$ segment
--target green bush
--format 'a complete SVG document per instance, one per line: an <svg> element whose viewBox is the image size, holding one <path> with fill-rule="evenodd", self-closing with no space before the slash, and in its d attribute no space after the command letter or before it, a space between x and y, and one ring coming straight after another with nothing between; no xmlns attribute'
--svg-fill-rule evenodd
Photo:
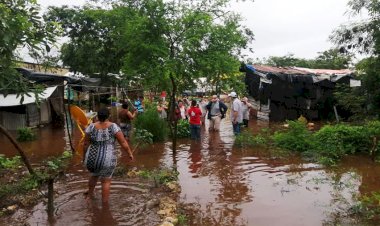
<svg viewBox="0 0 380 226"><path fill-rule="evenodd" d="M17 195L24 194L38 187L41 183L41 181L36 177L31 175L27 175L20 180L14 183L8 183L1 186L0 187L0 199L5 199L7 196L12 195ZM0 206L2 206L1 203Z"/></svg>
<svg viewBox="0 0 380 226"><path fill-rule="evenodd" d="M340 124L332 126L330 125L325 126L314 134L315 145L314 149L322 156L326 158L330 158L336 160L341 158L347 154L352 154L363 151L367 151L371 143L371 139L368 137L368 133L364 126L353 126Z"/></svg>
<svg viewBox="0 0 380 226"><path fill-rule="evenodd" d="M139 143L140 144L152 144L153 142L153 134L148 131L144 129L136 129L134 133L133 132L132 142L135 144Z"/></svg>
<svg viewBox="0 0 380 226"><path fill-rule="evenodd" d="M55 157L50 158L44 161L47 167L48 172L46 173L50 174L58 173L68 166L72 157L72 152L67 150L65 150L62 154L61 156ZM45 173L47 172L43 172ZM49 176L48 174L47 176Z"/></svg>
<svg viewBox="0 0 380 226"><path fill-rule="evenodd" d="M263 146L267 144L268 142L267 140L262 134L254 135L249 131L245 131L236 137L234 144L235 145L239 147L248 147Z"/></svg>
<svg viewBox="0 0 380 226"><path fill-rule="evenodd" d="M160 169L151 171L147 170L142 170L138 171L138 175L143 178L146 179L152 179L158 184L163 184L174 181L177 181L178 179L179 172L175 170L171 169L163 168L165 169Z"/></svg>
<svg viewBox="0 0 380 226"><path fill-rule="evenodd" d="M16 156L12 158L7 158L2 154L0 154L0 169L13 169L18 167L21 163L20 159L22 158L20 156Z"/></svg>
<svg viewBox="0 0 380 226"><path fill-rule="evenodd" d="M380 217L380 193L378 192L373 192L370 194L363 195L358 197L358 203L351 208L352 215L353 214L358 215L366 218L367 220L374 221L376 221L372 223L376 223Z"/></svg>
<svg viewBox="0 0 380 226"><path fill-rule="evenodd" d="M186 138L190 137L190 125L188 120L179 120L177 126L177 138Z"/></svg>
<svg viewBox="0 0 380 226"><path fill-rule="evenodd" d="M156 108L152 107L148 107L144 112L143 114L139 114L137 118L134 121L134 127L136 131L141 130L145 130L149 132L153 135L153 140L154 142L159 141L164 141L167 137L168 133L168 129L167 122L160 118L158 113L157 112Z"/></svg>
<svg viewBox="0 0 380 226"><path fill-rule="evenodd" d="M169 169L162 169L160 170L155 172L153 175L154 180L160 184L163 184L174 181L177 181L178 179L179 172L175 170Z"/></svg>
<svg viewBox="0 0 380 226"><path fill-rule="evenodd" d="M380 137L380 121L370 121L368 122L367 122L365 126L366 132L369 137L376 137L374 136Z"/></svg>
<svg viewBox="0 0 380 226"><path fill-rule="evenodd" d="M177 214L178 224L179 225L187 225L188 219L188 217L184 214L179 214L178 216Z"/></svg>
<svg viewBox="0 0 380 226"><path fill-rule="evenodd" d="M302 152L307 156L317 159L319 162L325 165L333 165L344 156L347 154L354 154L360 152L370 152L373 145L373 138L377 136L378 140L380 136L380 121L375 121L369 122L364 125L349 125L345 124L331 125L327 125L323 127L318 131L314 133L309 132L304 123L296 121L289 121L289 126L288 130L276 132L273 136L274 144L278 147L285 149Z"/></svg>
<svg viewBox="0 0 380 226"><path fill-rule="evenodd" d="M21 142L27 141L31 141L36 139L36 135L34 133L31 128L27 127L23 128L19 128L17 131L18 135L17 140Z"/></svg>
<svg viewBox="0 0 380 226"><path fill-rule="evenodd" d="M288 129L284 131L276 132L273 136L273 140L275 145L281 148L290 150L295 151L303 152L311 150L313 146L312 141L312 134L311 132L307 130L306 126L303 122L297 121L288 121L286 122L290 125Z"/></svg>

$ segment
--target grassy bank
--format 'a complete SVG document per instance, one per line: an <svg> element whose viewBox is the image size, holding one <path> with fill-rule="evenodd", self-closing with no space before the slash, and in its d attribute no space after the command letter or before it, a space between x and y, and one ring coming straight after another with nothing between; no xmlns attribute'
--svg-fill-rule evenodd
<svg viewBox="0 0 380 226"><path fill-rule="evenodd" d="M307 127L306 123L302 121L287 121L287 128L277 131L271 133L266 130L256 135L251 135L253 133L245 132L236 138L235 145L242 147L247 146L263 146L277 148L301 153L304 156L325 165L334 165L341 160L344 156L361 153L365 154L374 159L377 155L378 145L378 141L380 138L380 121L373 121L367 122L360 125L340 124L323 126L319 131L310 131Z"/></svg>

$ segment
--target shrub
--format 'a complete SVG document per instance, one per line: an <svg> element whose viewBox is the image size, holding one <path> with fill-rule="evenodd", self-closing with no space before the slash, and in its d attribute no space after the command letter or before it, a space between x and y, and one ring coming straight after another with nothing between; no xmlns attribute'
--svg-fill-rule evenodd
<svg viewBox="0 0 380 226"><path fill-rule="evenodd" d="M366 132L369 137L375 137L375 136L379 137L380 135L380 121L369 121L371 122L367 122L365 126Z"/></svg>
<svg viewBox="0 0 380 226"><path fill-rule="evenodd" d="M152 144L153 142L153 134L148 131L144 129L136 129L133 135L132 139L133 143L146 144Z"/></svg>
<svg viewBox="0 0 380 226"><path fill-rule="evenodd" d="M27 141L31 141L36 139L36 135L34 133L31 128L27 127L23 128L19 128L17 131L18 135L17 140L21 142Z"/></svg>
<svg viewBox="0 0 380 226"><path fill-rule="evenodd" d="M333 165L346 154L354 154L360 152L370 152L373 145L373 138L376 137L379 139L380 133L380 121L375 121L369 122L363 126L342 124L334 125L327 125L323 127L318 131L314 133L309 132L305 127L304 123L296 121L289 121L289 129L281 132L277 132L273 135L273 139L276 146L285 149L303 152L308 156L318 160L321 163L325 165Z"/></svg>
<svg viewBox="0 0 380 226"><path fill-rule="evenodd" d="M187 225L188 219L188 217L184 214L179 214L178 216L177 214L178 224L179 225Z"/></svg>
<svg viewBox="0 0 380 226"><path fill-rule="evenodd" d="M339 159L345 155L367 150L371 143L371 140L369 139L367 131L365 130L363 126L353 126L340 124L334 126L328 125L324 127L314 134L315 144L315 148L318 153L322 156L334 159Z"/></svg>
<svg viewBox="0 0 380 226"><path fill-rule="evenodd" d="M155 172L153 175L154 180L160 184L163 184L174 181L177 181L178 179L179 172L175 170L169 169L162 169L160 170Z"/></svg>
<svg viewBox="0 0 380 226"><path fill-rule="evenodd" d="M8 183L1 186L0 187L0 199L4 200L7 197L11 195L17 195L24 194L38 187L41 183L41 181L36 177L31 175L27 175L20 180L14 183ZM0 204L1 207L3 205L1 204Z"/></svg>
<svg viewBox="0 0 380 226"><path fill-rule="evenodd" d="M266 138L263 135L259 134L255 136L250 132L249 131L245 131L236 137L234 144L239 147L249 147L262 146L267 144L268 142Z"/></svg>
<svg viewBox="0 0 380 226"><path fill-rule="evenodd" d="M149 132L153 135L153 140L154 142L159 141L164 141L168 135L168 131L167 122L160 118L156 110L156 108L152 107L148 107L144 113L139 115L138 116L134 122L134 126L136 129L136 131L141 130L145 130Z"/></svg>
<svg viewBox="0 0 380 226"><path fill-rule="evenodd" d="M369 194L358 197L358 204L354 205L351 209L352 214L360 215L371 221L375 221L374 224L380 217L380 193L378 192L371 192L373 193Z"/></svg>
<svg viewBox="0 0 380 226"><path fill-rule="evenodd" d="M0 154L0 169L13 169L18 167L21 163L20 159L22 158L20 156L16 156L12 158L7 158L2 154Z"/></svg>
<svg viewBox="0 0 380 226"><path fill-rule="evenodd" d="M188 120L179 120L177 126L177 138L186 138L190 137L190 125Z"/></svg>
<svg viewBox="0 0 380 226"><path fill-rule="evenodd" d="M61 156L56 157L52 157L45 160L44 161L47 167L45 170L47 170L47 172L42 172L42 173L54 175L56 173L58 173L68 166L72 157L72 153L71 151L65 150L62 154ZM42 177L46 176L50 176L48 175L43 175Z"/></svg>
<svg viewBox="0 0 380 226"><path fill-rule="evenodd" d="M179 172L175 170L171 169L169 169L163 168L165 169L160 169L152 171L146 170L139 170L137 174L141 177L145 179L153 179L156 183L157 184L164 184L173 181L177 181L178 179Z"/></svg>
<svg viewBox="0 0 380 226"><path fill-rule="evenodd" d="M304 152L309 150L312 149L312 133L307 130L306 126L303 122L297 121L288 121L289 127L286 131L277 132L273 135L273 139L276 146L286 149L295 151Z"/></svg>

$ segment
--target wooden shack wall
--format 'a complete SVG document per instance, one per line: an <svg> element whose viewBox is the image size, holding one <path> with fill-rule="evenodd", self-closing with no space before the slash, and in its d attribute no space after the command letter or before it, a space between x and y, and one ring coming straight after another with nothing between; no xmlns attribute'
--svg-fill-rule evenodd
<svg viewBox="0 0 380 226"><path fill-rule="evenodd" d="M301 115L310 120L317 120L329 117L333 111L332 104L333 92L335 87L335 83L328 81L323 81L319 83L311 83L310 79L301 76L295 80L283 78L289 78L284 75L279 77L275 76L271 76L272 83L260 83L260 76L252 73L246 73L246 77L245 79L248 93L252 97L251 101L253 101L256 107L257 117L264 120L276 121L293 120L299 118ZM344 83L350 80L346 79L340 79L339 83ZM261 106L267 106L267 110L263 110Z"/></svg>

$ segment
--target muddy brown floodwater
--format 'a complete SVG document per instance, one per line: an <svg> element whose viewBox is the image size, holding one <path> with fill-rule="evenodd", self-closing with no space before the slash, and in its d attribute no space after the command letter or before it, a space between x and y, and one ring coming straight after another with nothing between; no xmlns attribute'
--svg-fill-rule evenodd
<svg viewBox="0 0 380 226"><path fill-rule="evenodd" d="M180 140L177 154L173 157L170 142L163 144L157 144L139 151L136 155L136 162L132 163L121 162L131 167L150 169L161 167L172 167L175 162L179 173L179 181L181 188L180 201L190 215L188 225L258 225L262 226L335 225L358 225L358 220L345 216L358 195L365 194L380 190L380 166L370 161L368 157L355 156L346 158L339 166L333 169L324 168L320 165L304 161L299 157L280 158L272 156L267 150L239 148L233 146L234 138L230 122L224 119L220 133L210 133L203 128L201 142L196 142L186 139ZM157 225L158 219L144 213L142 204L135 201L135 195L146 201L152 198L145 194L149 186L140 183L115 181L112 186L110 209L101 210L97 207L87 208L80 194L86 189L87 174L79 164L74 162L69 172L70 182L64 185L64 192L58 195L55 225ZM47 127L40 130L39 134L44 140L22 144L34 161L40 160L49 155L58 155L68 146L63 131ZM42 202L34 208L32 217L27 220L31 225L45 225L47 221ZM4 145L4 138L0 138L1 146L1 153L11 156L14 151L10 146ZM250 125L254 133L267 125L261 125L255 121L251 121Z"/></svg>

